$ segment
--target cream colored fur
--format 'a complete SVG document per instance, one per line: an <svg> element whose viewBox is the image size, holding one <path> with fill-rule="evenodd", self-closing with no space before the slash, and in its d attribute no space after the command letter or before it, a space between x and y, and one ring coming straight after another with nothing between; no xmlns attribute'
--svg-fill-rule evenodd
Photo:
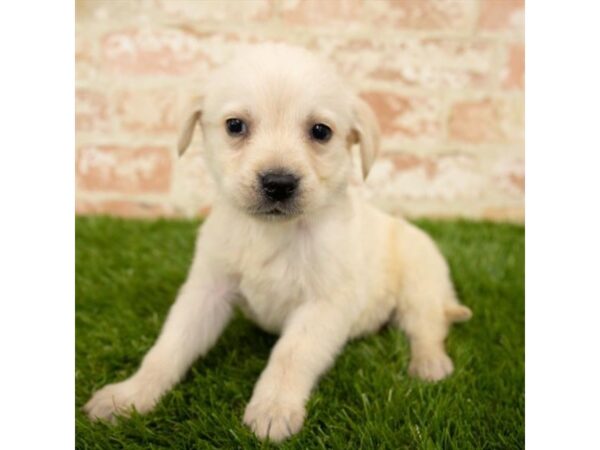
<svg viewBox="0 0 600 450"><path fill-rule="evenodd" d="M446 263L430 237L406 221L386 215L358 198L347 185L352 166L351 145L358 143L365 178L379 148L379 130L372 110L348 89L329 65L301 49L283 45L269 44L244 49L235 60L218 71L204 88L204 99L193 108L183 128L178 147L181 154L189 145L197 122L202 129L206 160L219 191L212 212L200 230L193 265L157 340L134 375L123 382L107 385L96 393L84 408L92 418L111 418L116 414L124 414L133 406L141 413L151 410L162 395L174 386L194 361L211 349L237 306L263 329L281 335L247 405L243 420L260 437L280 441L300 431L305 417L305 404L319 377L331 366L347 340L376 331L390 320L405 331L411 343L410 374L433 382L449 375L454 367L443 347L451 322L469 319L472 312L457 302ZM291 216L270 218L256 215L258 172L281 167L301 175L297 208ZM233 116L247 121L249 137L235 140L225 132L225 121ZM323 122L333 129L333 136L328 143L316 143L307 136L312 123Z"/></svg>

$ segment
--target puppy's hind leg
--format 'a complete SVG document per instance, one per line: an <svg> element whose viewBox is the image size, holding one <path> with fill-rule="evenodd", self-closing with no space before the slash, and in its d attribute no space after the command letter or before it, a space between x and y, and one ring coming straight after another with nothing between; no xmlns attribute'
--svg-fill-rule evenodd
<svg viewBox="0 0 600 450"><path fill-rule="evenodd" d="M465 321L471 317L471 311L466 307L459 304L456 298L445 260L429 236L412 226L408 233L411 237L403 241L401 249L405 263L401 276L396 319L409 338L411 351L409 374L430 381L441 380L453 372L453 364L445 349L444 342L452 322Z"/></svg>
<svg viewBox="0 0 600 450"><path fill-rule="evenodd" d="M435 308L423 308L417 307L404 310L399 322L410 340L411 357L408 371L410 375L430 381L436 381L444 378L453 372L453 363L445 351L444 342L449 327L442 310ZM413 301L419 301L418 297L413 297Z"/></svg>

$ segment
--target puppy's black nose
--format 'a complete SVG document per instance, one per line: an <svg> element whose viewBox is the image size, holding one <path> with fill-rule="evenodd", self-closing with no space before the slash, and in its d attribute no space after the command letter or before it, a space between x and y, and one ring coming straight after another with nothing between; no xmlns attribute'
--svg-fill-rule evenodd
<svg viewBox="0 0 600 450"><path fill-rule="evenodd" d="M285 201L293 196L299 184L299 179L292 174L284 172L271 172L260 176L260 182L264 195L269 199L273 201Z"/></svg>

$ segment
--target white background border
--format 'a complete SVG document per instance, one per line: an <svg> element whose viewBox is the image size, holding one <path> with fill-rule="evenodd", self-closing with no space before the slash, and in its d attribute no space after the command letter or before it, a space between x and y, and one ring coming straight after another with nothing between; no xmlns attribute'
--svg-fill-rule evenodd
<svg viewBox="0 0 600 450"><path fill-rule="evenodd" d="M600 3L594 2L527 0L526 5L526 318L526 442L529 449L567 449L600 448L599 422L600 378L600 70Z"/></svg>
<svg viewBox="0 0 600 450"><path fill-rule="evenodd" d="M26 1L3 2L0 15L0 188L0 411L0 448L74 449L74 143L74 3L67 1Z"/></svg>

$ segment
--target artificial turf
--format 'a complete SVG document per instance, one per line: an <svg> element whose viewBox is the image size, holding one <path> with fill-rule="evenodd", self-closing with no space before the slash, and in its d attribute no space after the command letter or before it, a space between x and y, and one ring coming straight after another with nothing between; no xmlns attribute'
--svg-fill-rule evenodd
<svg viewBox="0 0 600 450"><path fill-rule="evenodd" d="M511 449L524 447L524 227L516 225L486 223L417 221L436 240L449 261L460 299L474 311L472 321L453 327L446 344L457 369L451 377L434 385L407 377L408 345L401 331L387 327L378 334L349 343L316 388L307 407L307 419L300 433L278 447L298 449L329 448L339 449L486 448ZM90 422L80 410L94 390L132 374L156 338L169 307L185 277L191 260L198 221L137 221L106 218L76 218L76 447L83 449L221 448L226 449L271 447L269 443L260 443L241 422L243 411L276 338L261 331L238 314L214 348L205 358L195 363L184 380L163 398L155 410L147 415L121 419L115 426Z"/></svg>

